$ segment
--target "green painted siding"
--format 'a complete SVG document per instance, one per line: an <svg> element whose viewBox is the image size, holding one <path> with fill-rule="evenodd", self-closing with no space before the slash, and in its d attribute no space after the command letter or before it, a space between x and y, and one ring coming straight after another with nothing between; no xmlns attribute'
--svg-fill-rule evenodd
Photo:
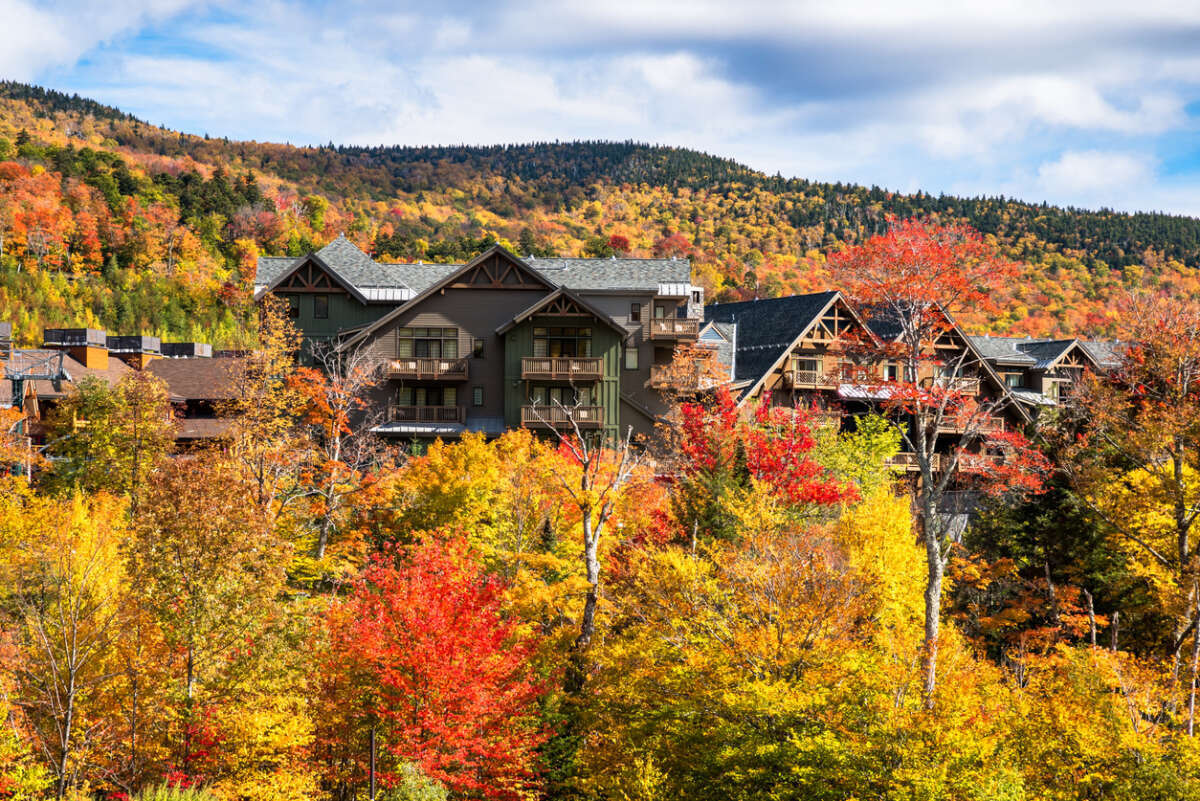
<svg viewBox="0 0 1200 801"><path fill-rule="evenodd" d="M364 305L347 293L328 294L328 319L315 319L314 314L314 293L279 293L279 297L289 303L293 297L299 300L299 316L293 321L306 341L327 340L341 330L371 323L397 307L398 303L381 303Z"/></svg>
<svg viewBox="0 0 1200 801"><path fill-rule="evenodd" d="M592 330L591 356L603 358L603 378L595 384L595 404L605 407L603 433L608 437L616 437L620 427L620 376L622 352L622 341L618 334L594 320L583 318L575 319L556 317L552 321L539 320L535 317L508 331L504 338L505 367L504 374L504 408L506 425L511 428L520 427L521 407L529 403L529 390L536 385L553 386L563 382L546 382L526 381L521 378L521 358L533 356L533 328L547 325L590 326Z"/></svg>

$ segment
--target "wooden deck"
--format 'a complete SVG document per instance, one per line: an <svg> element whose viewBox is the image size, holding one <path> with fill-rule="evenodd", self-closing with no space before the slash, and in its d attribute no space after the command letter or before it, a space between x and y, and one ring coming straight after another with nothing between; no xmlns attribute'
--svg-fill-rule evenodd
<svg viewBox="0 0 1200 801"><path fill-rule="evenodd" d="M454 359L421 357L409 357L390 360L387 365L386 372L388 378L430 380L466 380L469 374L468 359L464 357Z"/></svg>
<svg viewBox="0 0 1200 801"><path fill-rule="evenodd" d="M604 421L604 408L600 406L582 406L572 407L540 406L523 406L521 410L521 426L533 428L572 428L572 420L582 429L593 429L601 427Z"/></svg>
<svg viewBox="0 0 1200 801"><path fill-rule="evenodd" d="M464 406L404 406L394 405L389 408L389 422L452 423L462 424L464 420Z"/></svg>
<svg viewBox="0 0 1200 801"><path fill-rule="evenodd" d="M686 318L657 318L649 320L649 334L651 339L693 339L698 337L700 321L696 319Z"/></svg>
<svg viewBox="0 0 1200 801"><path fill-rule="evenodd" d="M598 357L523 357L521 361L521 375L522 379L543 380L592 381L600 380L603 376L603 360Z"/></svg>

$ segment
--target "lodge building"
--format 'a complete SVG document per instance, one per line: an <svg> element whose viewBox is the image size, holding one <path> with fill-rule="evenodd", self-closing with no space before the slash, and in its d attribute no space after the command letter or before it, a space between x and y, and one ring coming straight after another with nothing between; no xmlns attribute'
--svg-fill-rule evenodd
<svg viewBox="0 0 1200 801"><path fill-rule="evenodd" d="M696 341L703 315L704 291L693 283L688 260L619 258L585 259L519 257L496 245L465 264L396 264L376 262L340 235L323 249L296 259L260 258L255 286L256 300L271 292L287 301L296 325L308 343L331 342L342 348L366 350L384 377L370 399L380 418L374 430L383 436L408 439L457 436L468 430L493 435L518 426L546 429L577 426L612 436L630 429L639 434L649 433L666 408L660 393L650 386L651 369L672 362L677 345Z"/></svg>

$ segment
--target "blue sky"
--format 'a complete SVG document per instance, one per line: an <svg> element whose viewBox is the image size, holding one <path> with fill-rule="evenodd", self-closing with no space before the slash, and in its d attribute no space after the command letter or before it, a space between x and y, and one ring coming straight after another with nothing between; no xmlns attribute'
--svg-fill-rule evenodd
<svg viewBox="0 0 1200 801"><path fill-rule="evenodd" d="M369 144L490 143L586 138L629 139L692 147L733 158L769 173L958 194L1000 194L1061 204L1200 213L1200 3L1164 2L840 2L519 0L317 4L274 0L250 3L135 0L41 2L0 0L0 76L84 94L170 128L240 139Z"/></svg>

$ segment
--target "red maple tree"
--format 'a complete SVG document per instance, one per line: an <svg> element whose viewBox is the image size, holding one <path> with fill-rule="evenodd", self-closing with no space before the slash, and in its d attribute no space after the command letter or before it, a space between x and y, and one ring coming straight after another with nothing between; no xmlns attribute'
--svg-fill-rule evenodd
<svg viewBox="0 0 1200 801"><path fill-rule="evenodd" d="M383 553L372 562L349 597L332 607L328 614L330 683L326 693L333 698L349 699L379 730L384 748L396 762L410 762L457 794L503 801L525 798L536 788L535 751L547 736L535 714L544 686L534 677L531 662L538 639L502 610L504 586L496 577L486 574L463 538L430 534L406 552ZM396 778L385 765L380 777L385 785Z"/></svg>
<svg viewBox="0 0 1200 801"><path fill-rule="evenodd" d="M857 344L869 366L858 378L862 391L897 426L904 449L901 457L915 473L915 512L917 527L926 550L928 571L925 598L924 676L926 703L933 706L944 573L958 525L951 493L967 490L995 494L1037 491L1049 465L1019 429L1029 418L953 321L958 311L991 309L997 291L1015 276L1019 266L1000 255L995 246L966 225L909 220L892 222L889 230L830 258L833 277L858 306L874 331Z"/></svg>
<svg viewBox="0 0 1200 801"><path fill-rule="evenodd" d="M813 416L808 409L772 406L767 394L747 413L740 409L727 387L720 387L710 401L681 404L680 451L681 494L686 506L708 506L708 512L695 508L691 510L693 537L704 527L706 534L715 535L712 517L719 514L722 493L729 487L741 482L739 471L745 470L745 476L762 482L776 498L787 505L801 509L833 505L858 498L857 488L840 480L814 458Z"/></svg>

